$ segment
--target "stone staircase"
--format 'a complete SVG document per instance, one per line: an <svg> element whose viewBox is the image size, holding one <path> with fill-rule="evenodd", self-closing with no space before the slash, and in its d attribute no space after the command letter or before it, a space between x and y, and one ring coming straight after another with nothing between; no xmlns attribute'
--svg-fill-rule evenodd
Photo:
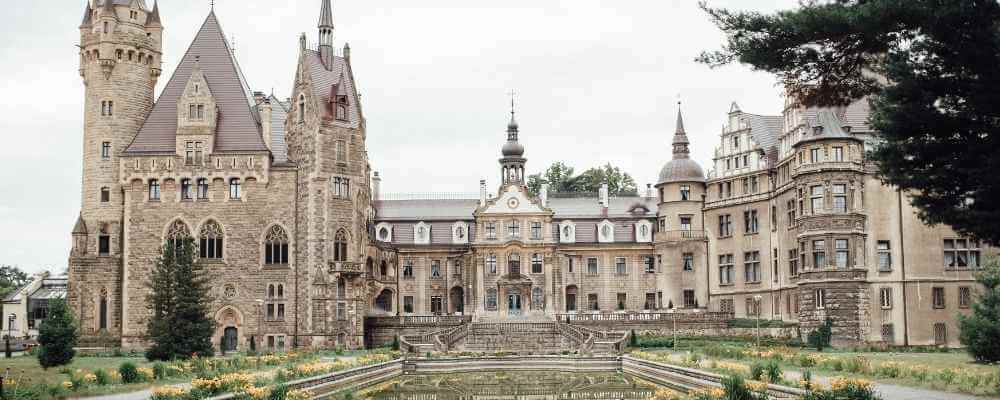
<svg viewBox="0 0 1000 400"><path fill-rule="evenodd" d="M567 351L577 351L581 353L616 354L623 350L627 337L627 332L607 332L561 322L535 316L526 316L515 319L507 318L501 321L485 319L422 335L405 335L401 337L401 344L404 350L416 353L454 351L482 352L487 353L505 352L524 354L531 353L540 354Z"/></svg>

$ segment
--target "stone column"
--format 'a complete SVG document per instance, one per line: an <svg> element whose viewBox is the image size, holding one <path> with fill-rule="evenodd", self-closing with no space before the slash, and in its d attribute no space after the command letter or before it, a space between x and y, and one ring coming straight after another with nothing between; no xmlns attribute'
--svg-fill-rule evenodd
<svg viewBox="0 0 1000 400"><path fill-rule="evenodd" d="M476 314L481 316L485 311L485 298L486 294L484 285L485 259L481 262L478 262L480 258L478 255L475 259L477 264L474 269L476 274L475 280L476 290L476 309Z"/></svg>

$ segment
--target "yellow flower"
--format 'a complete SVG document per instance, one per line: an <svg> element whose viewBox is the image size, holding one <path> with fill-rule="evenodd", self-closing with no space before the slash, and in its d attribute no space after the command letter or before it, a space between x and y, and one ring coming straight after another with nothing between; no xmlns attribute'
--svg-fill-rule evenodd
<svg viewBox="0 0 1000 400"><path fill-rule="evenodd" d="M92 373L86 373L83 378L86 382L90 383L94 383L98 380L96 374Z"/></svg>
<svg viewBox="0 0 1000 400"><path fill-rule="evenodd" d="M153 380L155 377L154 371L150 368L146 367L139 367L138 369L137 367L137 372L144 377L145 380Z"/></svg>
<svg viewBox="0 0 1000 400"><path fill-rule="evenodd" d="M755 392L763 392L767 390L768 386L767 384L763 382L753 381L747 381L746 386L751 390Z"/></svg>
<svg viewBox="0 0 1000 400"><path fill-rule="evenodd" d="M73 387L73 386L72 382L69 381L65 381L61 384L67 389L72 389Z"/></svg>

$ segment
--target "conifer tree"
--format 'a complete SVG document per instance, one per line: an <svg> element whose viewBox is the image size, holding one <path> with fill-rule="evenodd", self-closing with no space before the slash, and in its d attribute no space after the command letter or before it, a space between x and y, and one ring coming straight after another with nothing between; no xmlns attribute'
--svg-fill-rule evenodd
<svg viewBox="0 0 1000 400"><path fill-rule="evenodd" d="M69 364L75 355L74 347L76 346L78 339L77 325L66 302L61 299L49 300L49 310L48 315L39 328L39 334L38 339L40 346L38 357L39 364L46 369L57 366Z"/></svg>
<svg viewBox="0 0 1000 400"><path fill-rule="evenodd" d="M203 267L195 260L195 247L191 237L166 243L154 268L149 284L151 291L147 298L151 314L147 327L147 338L153 345L147 350L146 357L151 360L161 360L184 359L196 354L201 356L213 354L211 339L215 323L208 317L209 288Z"/></svg>
<svg viewBox="0 0 1000 400"><path fill-rule="evenodd" d="M1000 260L994 258L989 260L983 270L977 276L977 281L983 285L984 291L977 296L972 306L972 315L966 316L959 316L960 340L972 357L980 362L993 363L1000 361Z"/></svg>

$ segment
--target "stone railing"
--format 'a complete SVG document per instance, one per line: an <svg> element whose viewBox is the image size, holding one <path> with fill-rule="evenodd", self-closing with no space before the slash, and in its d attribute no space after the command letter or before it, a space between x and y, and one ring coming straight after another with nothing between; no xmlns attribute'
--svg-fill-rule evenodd
<svg viewBox="0 0 1000 400"><path fill-rule="evenodd" d="M697 240L704 240L708 237L704 230L672 230L670 231L662 231L654 233L654 239L657 241L674 241Z"/></svg>
<svg viewBox="0 0 1000 400"><path fill-rule="evenodd" d="M374 316L366 317L366 324L375 327L398 327L421 326L449 326L458 325L471 322L472 317L468 315L464 316L434 315L412 315L408 316Z"/></svg>
<svg viewBox="0 0 1000 400"><path fill-rule="evenodd" d="M315 396L374 384L403 374L403 359L397 359L388 362L358 367L346 370L310 377L303 378L285 383L289 389L307 389ZM240 398L240 395L230 393L210 398L209 400L231 400Z"/></svg>
<svg viewBox="0 0 1000 400"><path fill-rule="evenodd" d="M667 364L645 360L629 356L620 357L622 371L656 383L682 391L688 391L706 388L721 388L722 375L704 371ZM769 398L800 398L807 393L803 390L782 385L767 384Z"/></svg>
<svg viewBox="0 0 1000 400"><path fill-rule="evenodd" d="M734 313L720 312L709 312L690 310L679 310L675 313L663 312L633 312L611 313L577 313L555 314L558 321L579 324L590 322L603 323L659 323L666 322L671 323L676 319L677 323L700 322L713 322L724 323L734 317Z"/></svg>
<svg viewBox="0 0 1000 400"><path fill-rule="evenodd" d="M449 350L457 343L465 338L470 333L470 324L464 324L459 326L452 328L446 330L437 335L439 341L445 349Z"/></svg>

